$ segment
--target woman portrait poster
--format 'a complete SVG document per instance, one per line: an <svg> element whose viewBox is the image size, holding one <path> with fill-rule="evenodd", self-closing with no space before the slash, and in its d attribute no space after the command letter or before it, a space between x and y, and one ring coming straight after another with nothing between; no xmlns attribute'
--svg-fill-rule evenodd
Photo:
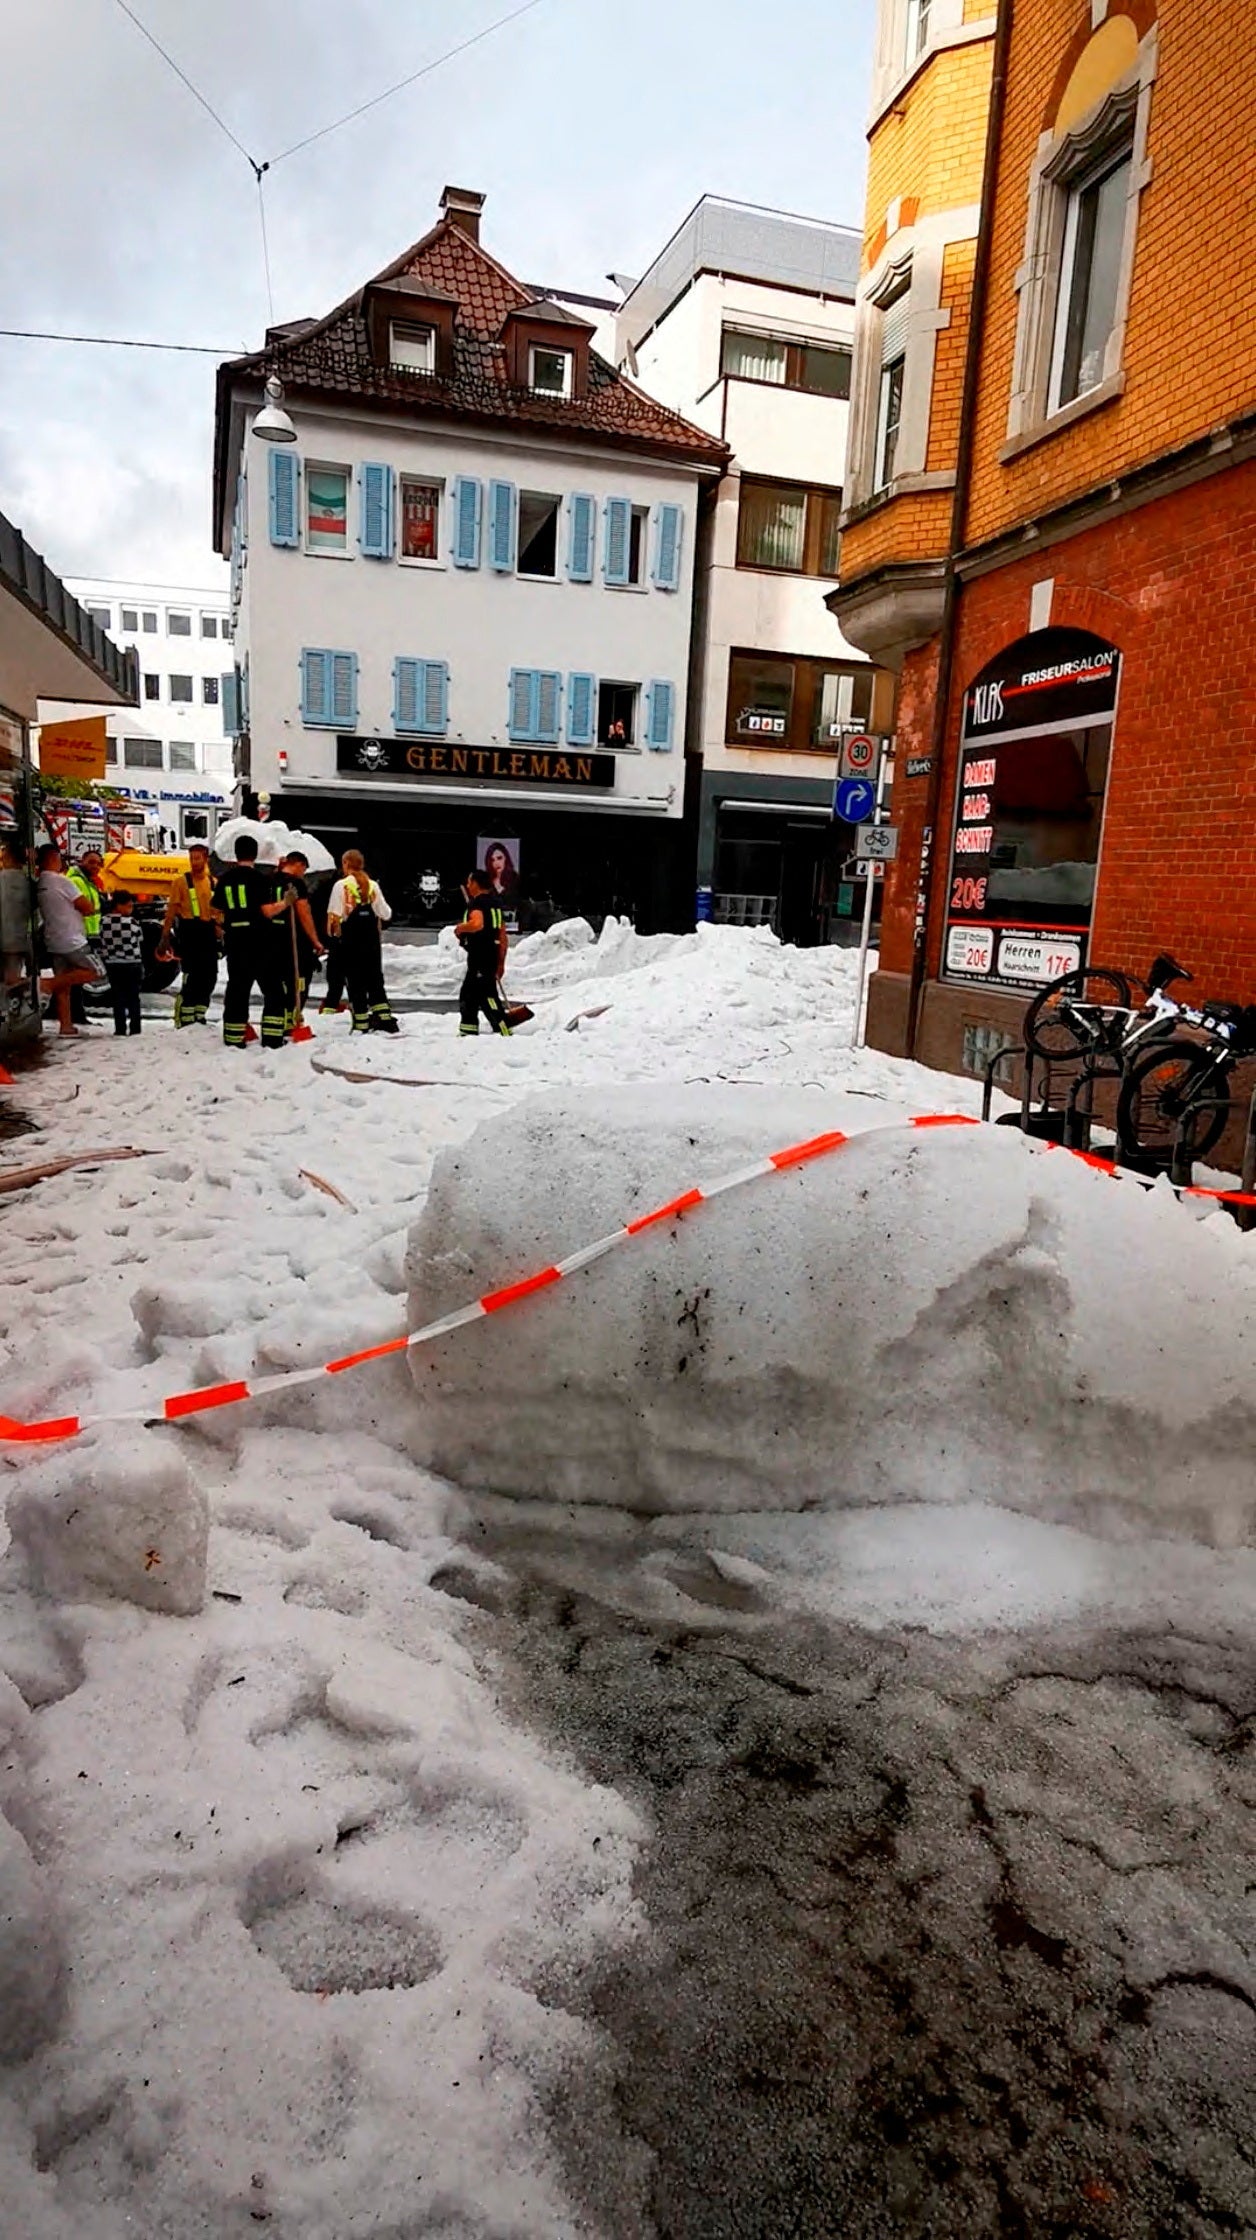
<svg viewBox="0 0 1256 2240"><path fill-rule="evenodd" d="M494 892L503 899L513 898L519 883L519 840L513 837L508 840L490 836L477 838L476 866L492 881Z"/></svg>

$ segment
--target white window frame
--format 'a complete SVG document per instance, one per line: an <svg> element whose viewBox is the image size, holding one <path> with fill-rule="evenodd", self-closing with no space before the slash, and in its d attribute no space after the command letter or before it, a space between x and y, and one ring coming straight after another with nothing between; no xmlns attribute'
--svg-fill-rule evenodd
<svg viewBox="0 0 1256 2240"><path fill-rule="evenodd" d="M354 556L349 537L349 499L353 481L353 470L347 463L331 460L311 459L302 462L301 517L302 550L310 557L336 561L352 560ZM309 520L311 477L320 473L334 473L345 478L345 542L343 547L312 545L309 540Z"/></svg>
<svg viewBox="0 0 1256 2240"><path fill-rule="evenodd" d="M195 673L179 672L167 674L167 699L170 704L178 706L195 706ZM176 695L174 688L176 681L189 687L188 693Z"/></svg>
<svg viewBox="0 0 1256 2240"><path fill-rule="evenodd" d="M1108 403L1123 391L1125 346L1142 194L1153 175L1148 150L1151 98L1158 65L1158 33L1154 26L1141 42L1135 64L1088 113L1064 133L1043 134L1030 174L1024 258L1015 278L1018 318L1006 441L999 456L1005 460ZM1078 194L1133 141L1126 219L1116 302L1100 381L1064 405L1056 405L1060 367L1061 299L1070 276Z"/></svg>
<svg viewBox="0 0 1256 2240"><path fill-rule="evenodd" d="M447 485L444 475L406 470L400 470L397 481L397 560L399 565L419 570L444 571L446 563L442 556L442 528L446 518ZM407 483L419 483L437 491L437 519L436 552L435 557L406 556L403 549L404 529L404 488Z"/></svg>
<svg viewBox="0 0 1256 2240"><path fill-rule="evenodd" d="M219 636L219 614L202 611L200 615L200 635L202 641L216 641ZM212 629L207 628L207 624L213 624Z"/></svg>
<svg viewBox="0 0 1256 2240"><path fill-rule="evenodd" d="M930 21L932 0L906 0L904 27L904 66L909 70L913 69L928 47L930 40Z"/></svg>
<svg viewBox="0 0 1256 2240"><path fill-rule="evenodd" d="M891 359L881 364L878 386L878 400L873 462L873 492L878 495L893 488L898 445L903 423L903 399L906 383L907 352L905 348ZM899 373L896 419L893 424L894 452L892 458L886 456L890 435L889 405L894 386L892 376Z"/></svg>
<svg viewBox="0 0 1256 2240"><path fill-rule="evenodd" d="M191 641L194 635L192 624L192 616L189 610L176 610L166 609L166 632L168 636L178 635ZM187 623L187 629L176 631L174 626L177 621Z"/></svg>
<svg viewBox="0 0 1256 2240"><path fill-rule="evenodd" d="M170 771L178 770L188 773L196 773L198 768L196 742L189 740L172 740L167 743ZM185 750L191 757L190 762L175 762L175 749Z"/></svg>
<svg viewBox="0 0 1256 2240"><path fill-rule="evenodd" d="M432 375L436 369L436 333L434 327L422 322L391 321L389 331L389 362L394 367Z"/></svg>
<svg viewBox="0 0 1256 2240"><path fill-rule="evenodd" d="M569 402L573 393L574 371L574 352L559 345L532 343L529 347L529 388L536 394ZM561 388L543 387L538 384L536 376L536 360L540 353L548 356L561 359L563 363L563 379Z"/></svg>
<svg viewBox="0 0 1256 2240"><path fill-rule="evenodd" d="M562 537L563 494L520 486L517 494L515 529L515 572L517 580L529 583L557 583L563 581L561 541ZM542 574L524 570L521 564L523 547L523 501L525 497L537 499L555 507L555 566L552 574Z"/></svg>
<svg viewBox="0 0 1256 2240"><path fill-rule="evenodd" d="M1056 299L1053 341L1047 393L1048 416L1089 394L1100 382L1093 382L1067 400L1061 396L1070 319L1077 280L1077 257L1081 211L1084 197L1116 169L1132 163L1132 138L1118 140L1105 150L1097 162L1068 183L1064 234ZM1108 378L1105 345L1105 363L1100 379ZM1128 231L1128 193L1125 227Z"/></svg>
<svg viewBox="0 0 1256 2240"><path fill-rule="evenodd" d="M645 751L642 737L644 696L642 682L612 677L596 679L594 719L595 744L597 751L621 754L641 754ZM633 695L632 714L632 738L621 746L602 741L600 737L600 721L601 693L605 687L629 692Z"/></svg>

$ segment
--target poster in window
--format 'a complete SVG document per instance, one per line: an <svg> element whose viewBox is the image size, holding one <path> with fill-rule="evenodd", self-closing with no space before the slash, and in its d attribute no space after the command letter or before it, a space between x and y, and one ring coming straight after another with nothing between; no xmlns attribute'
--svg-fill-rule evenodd
<svg viewBox="0 0 1256 2240"><path fill-rule="evenodd" d="M347 528L347 478L343 473L311 468L308 472L308 542L312 548L343 548L346 542Z"/></svg>
<svg viewBox="0 0 1256 2240"><path fill-rule="evenodd" d="M1082 630L1048 629L1015 642L985 668L964 693L942 967L945 978L1026 993L1084 964L1087 956L1121 656L1116 648Z"/></svg>
<svg viewBox="0 0 1256 2240"><path fill-rule="evenodd" d="M504 901L513 900L518 888L521 857L520 843L517 837L479 836L476 845L476 867L491 879L495 895Z"/></svg>
<svg viewBox="0 0 1256 2240"><path fill-rule="evenodd" d="M435 485L404 481L402 485L402 554L405 559L434 560L438 559L438 528L439 488Z"/></svg>

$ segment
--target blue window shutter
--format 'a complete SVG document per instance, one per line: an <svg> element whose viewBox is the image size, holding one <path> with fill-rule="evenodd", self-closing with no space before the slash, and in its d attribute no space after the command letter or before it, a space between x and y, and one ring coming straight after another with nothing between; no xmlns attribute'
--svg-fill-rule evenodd
<svg viewBox="0 0 1256 2240"><path fill-rule="evenodd" d="M416 730L419 707L419 673L425 665L414 658L397 656L394 662L394 693L393 722L395 730L410 731Z"/></svg>
<svg viewBox="0 0 1256 2240"><path fill-rule="evenodd" d="M242 729L248 731L250 716L249 674L249 661L247 653L242 664L237 665L236 671L237 687L237 701Z"/></svg>
<svg viewBox="0 0 1256 2240"><path fill-rule="evenodd" d="M652 751L668 751L673 742L674 706L675 696L673 683L663 680L653 680L648 688L646 745Z"/></svg>
<svg viewBox="0 0 1256 2240"><path fill-rule="evenodd" d="M247 479L242 469L237 479L237 524L242 558L247 551L248 539L248 522Z"/></svg>
<svg viewBox="0 0 1256 2240"><path fill-rule="evenodd" d="M596 687L596 677L587 673L573 673L568 677L566 734L568 743L574 746L588 746L593 743Z"/></svg>
<svg viewBox="0 0 1256 2240"><path fill-rule="evenodd" d="M659 506L657 512L653 579L657 588L671 592L679 590L683 519L682 509L678 504L667 503Z"/></svg>
<svg viewBox="0 0 1256 2240"><path fill-rule="evenodd" d="M584 493L574 493L569 500L569 537L568 572L570 580L577 582L589 582L593 579L596 518L596 503L593 497Z"/></svg>
<svg viewBox="0 0 1256 2240"><path fill-rule="evenodd" d="M331 720L338 729L355 729L357 724L357 684L358 658L355 653L334 652L328 656L331 666Z"/></svg>
<svg viewBox="0 0 1256 2240"><path fill-rule="evenodd" d="M557 743L559 738L562 696L562 673L542 671L538 673L535 738L546 743Z"/></svg>
<svg viewBox="0 0 1256 2240"><path fill-rule="evenodd" d="M238 689L236 674L234 670L220 674L220 698L224 736L234 738L240 730Z"/></svg>
<svg viewBox="0 0 1256 2240"><path fill-rule="evenodd" d="M301 655L302 698L301 703L302 721L308 725L324 725L329 721L331 706L331 667L333 656L322 649L305 648Z"/></svg>
<svg viewBox="0 0 1256 2240"><path fill-rule="evenodd" d="M502 481L490 481L488 486L489 504L489 564L497 572L510 572L514 566L516 493L514 484Z"/></svg>
<svg viewBox="0 0 1256 2240"><path fill-rule="evenodd" d="M275 546L296 547L299 543L299 461L295 452L283 446L271 445L268 452L270 542Z"/></svg>
<svg viewBox="0 0 1256 2240"><path fill-rule="evenodd" d="M453 490L452 550L454 565L459 568L474 569L480 566L481 507L481 484L477 478L461 477L455 479Z"/></svg>
<svg viewBox="0 0 1256 2240"><path fill-rule="evenodd" d="M603 565L604 582L610 586L628 586L630 578L632 505L629 499L613 497L606 500Z"/></svg>
<svg viewBox="0 0 1256 2240"><path fill-rule="evenodd" d="M512 669L510 673L509 696L508 733L513 740L536 739L536 713L539 685L539 671L528 669Z"/></svg>
<svg viewBox="0 0 1256 2240"><path fill-rule="evenodd" d="M359 542L363 557L392 560L394 547L393 506L394 475L390 464L364 463L360 469L359 486Z"/></svg>
<svg viewBox="0 0 1256 2240"><path fill-rule="evenodd" d="M423 730L430 735L444 735L448 725L448 694L449 674L447 662L429 660L423 664L421 708Z"/></svg>

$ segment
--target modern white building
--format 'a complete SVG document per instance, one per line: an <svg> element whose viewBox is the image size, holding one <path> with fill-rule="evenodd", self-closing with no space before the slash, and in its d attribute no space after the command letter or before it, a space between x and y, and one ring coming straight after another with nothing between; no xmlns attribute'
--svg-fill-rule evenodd
<svg viewBox="0 0 1256 2240"><path fill-rule="evenodd" d="M773 923L784 939L809 943L842 937L856 906L855 888L841 876L853 838L832 816L838 734L851 723L888 728L893 684L842 640L824 603L836 580L861 235L856 230L706 196L700 201L622 303L617 325L618 362L649 391L726 442L733 456L701 523L697 567L696 651L689 745L702 764L697 820L698 908L722 919Z"/></svg>
<svg viewBox="0 0 1256 2240"><path fill-rule="evenodd" d="M224 698L230 699L234 660L226 583L214 588L89 577L68 578L69 588L94 621L124 648L135 649L140 667L139 705L107 716L107 775L120 793L143 807L150 822L158 821L178 848L193 839L212 838L220 818L231 814L234 782L232 741L224 726ZM86 711L48 703L40 708L45 721Z"/></svg>
<svg viewBox="0 0 1256 2240"><path fill-rule="evenodd" d="M447 188L436 228L327 317L270 330L264 351L220 368L215 453L215 532L232 571L240 766L251 794L274 815L319 834L336 853L357 841L403 911L423 872L436 871L448 898L490 841L502 842L525 906L630 911L644 927L683 923L693 901L684 850L685 738L699 485L717 481L726 456L722 442L645 395L592 348L595 319L520 284L480 244L482 196ZM269 374L280 378L297 442L271 445L250 431Z"/></svg>

